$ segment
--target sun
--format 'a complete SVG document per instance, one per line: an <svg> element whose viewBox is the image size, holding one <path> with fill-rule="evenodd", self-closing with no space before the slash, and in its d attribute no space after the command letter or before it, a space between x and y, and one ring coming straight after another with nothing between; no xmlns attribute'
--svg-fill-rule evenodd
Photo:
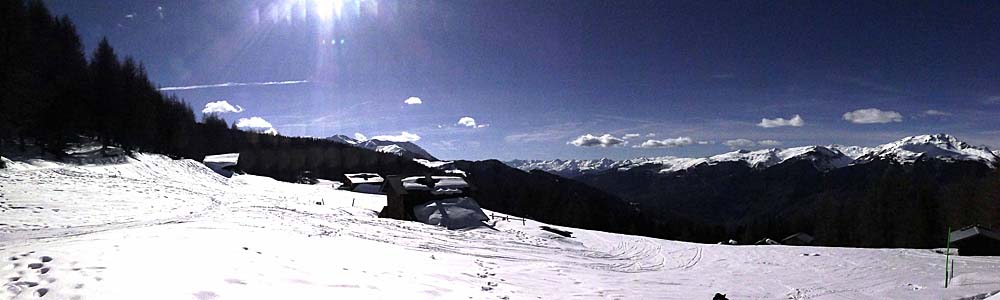
<svg viewBox="0 0 1000 300"><path fill-rule="evenodd" d="M339 19L342 15L344 4L344 0L313 0L313 6L315 10L317 15L321 21L326 22L331 21L335 17Z"/></svg>

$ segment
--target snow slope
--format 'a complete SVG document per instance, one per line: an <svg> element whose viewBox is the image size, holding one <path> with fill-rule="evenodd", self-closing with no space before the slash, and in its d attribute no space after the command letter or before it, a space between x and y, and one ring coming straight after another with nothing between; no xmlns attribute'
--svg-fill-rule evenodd
<svg viewBox="0 0 1000 300"><path fill-rule="evenodd" d="M566 238L538 229L542 222L494 221L494 228L453 231L427 224L376 218L377 211L385 204L385 197L336 190L327 185L297 185L251 175L219 176L198 162L140 154L119 163L80 165L49 163L47 167L0 171L0 299L397 299L405 297L419 299L707 299L719 291L732 299L940 299L985 298L1000 289L1000 257L956 257L954 286L946 290L941 287L944 257L926 249L861 249L812 247L703 245L569 228L574 238Z"/></svg>

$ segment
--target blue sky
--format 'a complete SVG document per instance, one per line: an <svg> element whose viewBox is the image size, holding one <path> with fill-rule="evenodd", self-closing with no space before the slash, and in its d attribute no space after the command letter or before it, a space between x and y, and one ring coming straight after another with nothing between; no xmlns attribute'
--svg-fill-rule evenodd
<svg viewBox="0 0 1000 300"><path fill-rule="evenodd" d="M224 100L238 110L221 114L228 120L250 126L271 126L283 135L323 137L338 134L409 138L443 159L577 158L711 155L732 149L827 144L876 145L909 135L945 132L974 144L1000 145L1000 4L988 1L886 4L824 1L767 2L647 1L345 1L317 0L233 1L47 1L54 13L71 15L89 51L106 35L119 52L143 61L153 82L186 100L199 112L206 104ZM421 104L404 104L409 97L421 98Z"/></svg>

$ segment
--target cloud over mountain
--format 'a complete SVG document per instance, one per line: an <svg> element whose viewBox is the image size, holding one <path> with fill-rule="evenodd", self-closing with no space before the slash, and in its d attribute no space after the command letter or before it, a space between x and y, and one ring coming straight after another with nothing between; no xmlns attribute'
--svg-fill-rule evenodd
<svg viewBox="0 0 1000 300"><path fill-rule="evenodd" d="M885 111L874 108L870 108L866 109L859 109L854 111L843 113L843 119L856 124L881 124L895 122L902 122L903 117L900 113L893 111Z"/></svg>
<svg viewBox="0 0 1000 300"><path fill-rule="evenodd" d="M647 140L639 145L632 146L635 148L669 148L685 146L693 144L695 142L689 137L679 137L675 138L669 138L661 140L657 140L651 139Z"/></svg>
<svg viewBox="0 0 1000 300"><path fill-rule="evenodd" d="M802 127L805 123L803 119L800 115L796 114L792 118L788 119L780 118L771 119L763 118L760 123L757 124L757 126L765 128L783 127L787 126L796 127Z"/></svg>
<svg viewBox="0 0 1000 300"><path fill-rule="evenodd" d="M591 134L586 134L566 143L568 144L580 147L593 147L597 146L602 147L616 147L625 145L628 142L623 139L615 137L609 134L605 134L600 136L596 136Z"/></svg>
<svg viewBox="0 0 1000 300"><path fill-rule="evenodd" d="M394 142L414 142L419 140L422 138L416 134L404 131L397 135L379 135L371 137L372 140L380 140Z"/></svg>

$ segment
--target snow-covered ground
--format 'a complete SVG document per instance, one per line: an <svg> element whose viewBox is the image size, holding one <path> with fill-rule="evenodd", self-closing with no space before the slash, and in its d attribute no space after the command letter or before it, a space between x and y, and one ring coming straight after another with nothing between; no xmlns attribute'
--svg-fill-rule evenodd
<svg viewBox="0 0 1000 300"><path fill-rule="evenodd" d="M334 190L328 181L318 185L289 184L254 175L219 176L197 161L167 159L156 155L142 155L112 164L71 165L48 162L8 161L15 166L0 173L0 299L364 299L433 298L456 299L709 299L717 292L735 299L983 299L1000 290L1000 257L955 257L955 277L950 288L942 288L944 257L927 250L703 245L568 228L574 238L566 238L540 230L538 221L495 221L495 227L456 231L419 223L377 218L377 211L385 204L385 197Z"/></svg>

